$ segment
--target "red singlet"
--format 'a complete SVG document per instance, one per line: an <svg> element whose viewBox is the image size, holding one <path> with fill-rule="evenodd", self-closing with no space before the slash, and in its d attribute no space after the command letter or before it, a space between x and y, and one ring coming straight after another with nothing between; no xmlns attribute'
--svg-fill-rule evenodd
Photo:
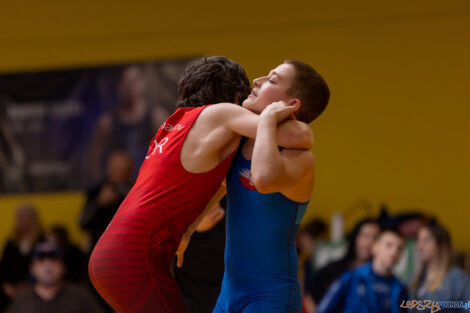
<svg viewBox="0 0 470 313"><path fill-rule="evenodd" d="M231 164L234 152L214 169L204 173L190 173L183 168L180 159L180 152L186 137L198 116L205 107L178 108L159 129L150 146L148 154L140 170L136 183L121 205L107 229L98 242L90 258L89 271L92 282L102 297L119 313L186 312L183 300L176 282L170 273L170 267L182 235L202 211L215 193L226 175Z"/></svg>

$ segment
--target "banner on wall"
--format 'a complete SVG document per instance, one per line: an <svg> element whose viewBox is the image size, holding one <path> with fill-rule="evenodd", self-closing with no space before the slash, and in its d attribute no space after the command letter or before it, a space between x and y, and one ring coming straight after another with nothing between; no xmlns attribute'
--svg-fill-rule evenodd
<svg viewBox="0 0 470 313"><path fill-rule="evenodd" d="M192 59L182 59L86 68L0 75L0 193L37 192L81 189L94 183L104 176L107 157L115 150L125 150L133 160L135 176L147 152L149 143L159 126L175 110L177 95L177 82L184 68Z"/></svg>

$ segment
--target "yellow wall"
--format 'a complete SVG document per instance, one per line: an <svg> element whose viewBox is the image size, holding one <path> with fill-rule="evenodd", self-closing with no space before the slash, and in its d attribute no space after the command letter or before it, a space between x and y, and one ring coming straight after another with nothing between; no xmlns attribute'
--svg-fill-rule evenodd
<svg viewBox="0 0 470 313"><path fill-rule="evenodd" d="M470 250L468 223L469 218L468 183L470 176L470 102L468 98L470 59L470 1L463 0L376 1L372 0L286 1L279 2L239 1L234 2L212 1L172 2L163 4L156 1L28 1L2 0L0 4L0 72L39 68L51 68L192 55L224 55L241 63L251 78L264 74L288 57L311 63L325 76L332 88L331 104L323 116L312 124L316 134L317 183L307 217L317 215L328 217L333 210L345 210L360 199L368 199L375 207L384 200L395 211L408 207L420 207L437 216L451 229L457 246ZM67 218L73 220L77 211L75 207ZM49 212L48 220L59 211Z"/></svg>

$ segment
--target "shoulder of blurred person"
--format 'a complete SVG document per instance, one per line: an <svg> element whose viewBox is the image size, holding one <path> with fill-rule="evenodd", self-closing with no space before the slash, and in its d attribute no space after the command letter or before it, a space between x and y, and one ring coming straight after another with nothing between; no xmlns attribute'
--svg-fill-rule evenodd
<svg viewBox="0 0 470 313"><path fill-rule="evenodd" d="M74 305L69 306L72 308L74 307L78 307L81 309L76 313L101 313L103 312L97 302L87 290L83 287L78 285L70 284L66 284L64 288L67 297ZM74 311L66 311L71 313Z"/></svg>
<svg viewBox="0 0 470 313"><path fill-rule="evenodd" d="M31 256L31 251L27 251L27 254L22 253L21 249L18 243L14 239L9 239L6 244L4 248L3 253L0 260L0 282L4 282L15 283L20 282L26 280L29 276L29 268L28 268Z"/></svg>
<svg viewBox="0 0 470 313"><path fill-rule="evenodd" d="M0 280L2 280L5 267L8 267L8 263L10 263L12 258L20 257L22 255L21 254L17 245L12 239L8 239L4 246L1 257L0 258Z"/></svg>
<svg viewBox="0 0 470 313"><path fill-rule="evenodd" d="M20 313L35 312L37 302L38 298L33 289L29 288L30 289L25 290L17 296L15 300L12 301L6 310L5 313Z"/></svg>
<svg viewBox="0 0 470 313"><path fill-rule="evenodd" d="M86 196L86 200L79 219L79 224L81 229L89 231L91 243L90 244L92 248L95 245L102 233L103 233L130 189L131 184L113 184L107 180L104 180L88 189Z"/></svg>
<svg viewBox="0 0 470 313"><path fill-rule="evenodd" d="M352 275L356 275L362 279L370 279L371 275L373 275L377 276L372 269L372 266L370 262L356 268L356 269L349 271L349 272L354 274ZM405 285L394 275L391 275L388 279L391 284L395 285L395 287L400 288L404 290L406 289Z"/></svg>
<svg viewBox="0 0 470 313"><path fill-rule="evenodd" d="M101 204L99 198L102 191L106 186L112 186L105 180L103 180L89 187L86 192L86 200L80 218L80 225L82 229L92 229L96 227L102 228L104 223L107 225L108 220L112 218L116 210L125 197L125 194L121 195L116 192L116 201L110 201L105 204Z"/></svg>
<svg viewBox="0 0 470 313"><path fill-rule="evenodd" d="M349 269L349 263L346 259L342 258L342 259L332 262L328 264L314 273L312 277L310 286L311 294L315 302L319 303L326 292L333 282L343 274Z"/></svg>
<svg viewBox="0 0 470 313"><path fill-rule="evenodd" d="M114 187L115 185L111 183L106 179L103 179L98 182L88 187L85 194L87 202L86 204L91 201L93 202L97 202L99 196L102 191L106 186L110 186ZM119 202L120 203L125 197L127 195L128 189L126 189L123 193L121 190L117 190L116 193L118 196L115 202Z"/></svg>
<svg viewBox="0 0 470 313"><path fill-rule="evenodd" d="M66 275L66 279L75 283L79 283L85 278L87 277L86 271L87 267L87 261L86 256L75 244L71 244L69 248L65 251L64 260L67 268Z"/></svg>
<svg viewBox="0 0 470 313"><path fill-rule="evenodd" d="M21 250L17 241L12 238L11 238L9 239L8 239L4 247L4 249L2 255L2 260L14 257L15 258L20 257L24 257L28 255L28 253L25 254L21 252Z"/></svg>
<svg viewBox="0 0 470 313"><path fill-rule="evenodd" d="M410 288L409 295L410 300L419 300L421 299L437 301L468 301L470 298L470 273L454 265L447 273L440 287L433 291L427 290L423 279L421 279L417 289Z"/></svg>
<svg viewBox="0 0 470 313"><path fill-rule="evenodd" d="M350 288L351 283L354 275L354 271L350 270L344 272L335 279L326 287L318 301L314 299L317 304L317 313L336 313L343 312L343 308L345 301L346 294Z"/></svg>
<svg viewBox="0 0 470 313"><path fill-rule="evenodd" d="M364 304L368 303L370 290L365 290L372 285L373 274L371 263L367 263L354 269L345 271L342 275L333 282L318 305L317 309L317 313L347 312L376 313L371 310L370 305L363 307ZM405 299L407 294L405 286L394 276L392 275L389 280L390 285L392 289L391 298L391 304L396 304L395 310L400 305L401 301Z"/></svg>
<svg viewBox="0 0 470 313"><path fill-rule="evenodd" d="M11 304L7 309L5 313L49 313L56 312L79 313L104 313L93 297L89 294L87 290L79 286L71 284L65 284L56 296L51 300L44 300L35 292L33 288L27 290L20 294Z"/></svg>
<svg viewBox="0 0 470 313"><path fill-rule="evenodd" d="M102 179L97 182L90 184L86 189L86 197L88 198L92 198L97 196L99 192L103 185L104 185L105 181L106 180Z"/></svg>
<svg viewBox="0 0 470 313"><path fill-rule="evenodd" d="M443 282L441 287L432 293L426 292L425 295L431 297L435 300L445 300L462 301L466 301L470 300L470 274L464 270L454 265L448 272Z"/></svg>

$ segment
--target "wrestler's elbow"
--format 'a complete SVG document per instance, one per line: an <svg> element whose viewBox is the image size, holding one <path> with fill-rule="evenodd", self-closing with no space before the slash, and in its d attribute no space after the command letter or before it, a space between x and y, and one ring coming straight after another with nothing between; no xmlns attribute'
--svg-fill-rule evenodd
<svg viewBox="0 0 470 313"><path fill-rule="evenodd" d="M265 171L257 173L252 173L252 177L253 183L256 188L258 192L263 193L263 194L276 192L277 177L276 173L273 173L273 171Z"/></svg>
<svg viewBox="0 0 470 313"><path fill-rule="evenodd" d="M289 139L290 143L288 148L301 149L306 149L308 150L312 148L314 143L314 136L312 130L308 124L295 121L296 125L295 132L291 130Z"/></svg>
<svg viewBox="0 0 470 313"><path fill-rule="evenodd" d="M300 139L298 139L302 142L300 144L302 149L310 149L313 147L314 143L314 137L313 132L309 125L307 124L303 124L302 130L300 135Z"/></svg>

